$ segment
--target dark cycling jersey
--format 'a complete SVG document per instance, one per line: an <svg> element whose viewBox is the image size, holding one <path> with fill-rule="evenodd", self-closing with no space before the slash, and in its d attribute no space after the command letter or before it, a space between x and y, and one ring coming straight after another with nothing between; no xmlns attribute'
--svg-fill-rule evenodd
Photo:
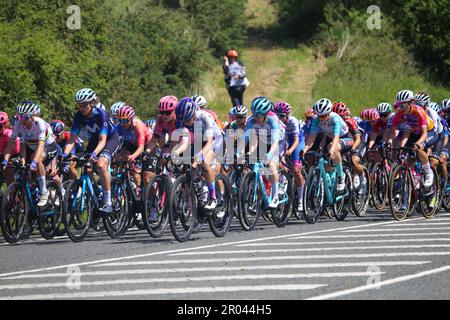
<svg viewBox="0 0 450 320"><path fill-rule="evenodd" d="M98 139L98 135L106 135L110 137L115 134L115 129L113 126L109 116L107 112L101 109L95 108L91 111L91 115L87 117L83 116L80 112L77 112L75 116L71 133L78 136L82 128L85 128L88 135L89 140L94 139L92 138Z"/></svg>

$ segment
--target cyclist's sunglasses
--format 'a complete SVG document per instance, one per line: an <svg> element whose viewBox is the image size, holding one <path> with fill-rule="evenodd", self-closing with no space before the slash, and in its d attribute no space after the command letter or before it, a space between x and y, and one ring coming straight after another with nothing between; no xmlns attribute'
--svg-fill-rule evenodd
<svg viewBox="0 0 450 320"><path fill-rule="evenodd" d="M381 113L378 115L382 118L388 117L390 114L391 113Z"/></svg>
<svg viewBox="0 0 450 320"><path fill-rule="evenodd" d="M242 120L246 118L245 116L242 116L238 115L240 116L236 116L233 118Z"/></svg>
<svg viewBox="0 0 450 320"><path fill-rule="evenodd" d="M23 115L19 115L18 118L19 121L28 121L31 117L32 116Z"/></svg>
<svg viewBox="0 0 450 320"><path fill-rule="evenodd" d="M131 121L127 118L119 118L118 120L120 124L127 124Z"/></svg>
<svg viewBox="0 0 450 320"><path fill-rule="evenodd" d="M287 117L287 115L285 114L277 114L278 118L282 119Z"/></svg>
<svg viewBox="0 0 450 320"><path fill-rule="evenodd" d="M266 114L256 114L255 113L254 118L257 118L261 119L266 117Z"/></svg>
<svg viewBox="0 0 450 320"><path fill-rule="evenodd" d="M326 114L322 115L317 116L321 119L325 119L328 118L328 115Z"/></svg>
<svg viewBox="0 0 450 320"><path fill-rule="evenodd" d="M174 112L172 111L159 111L160 116L161 115L165 115L168 116L172 114Z"/></svg>

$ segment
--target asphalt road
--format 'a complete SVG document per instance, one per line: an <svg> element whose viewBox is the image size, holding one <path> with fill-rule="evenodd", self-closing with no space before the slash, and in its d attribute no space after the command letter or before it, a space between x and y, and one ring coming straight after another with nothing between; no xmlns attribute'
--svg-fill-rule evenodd
<svg viewBox="0 0 450 320"><path fill-rule="evenodd" d="M324 218L313 226L293 218L289 226L281 228L263 220L253 232L244 232L236 221L225 238L215 238L207 226L186 243L175 242L169 231L162 239L152 239L145 231L131 230L120 239L112 240L104 233L92 233L84 243L73 243L66 237L46 241L34 236L16 246L0 242L0 299L143 299L222 300L265 299L269 300L330 299L450 299L450 214L441 212L433 220L426 220L417 214L403 222L397 222L387 213L378 215L372 211L365 217L359 218L350 215L343 223Z"/></svg>

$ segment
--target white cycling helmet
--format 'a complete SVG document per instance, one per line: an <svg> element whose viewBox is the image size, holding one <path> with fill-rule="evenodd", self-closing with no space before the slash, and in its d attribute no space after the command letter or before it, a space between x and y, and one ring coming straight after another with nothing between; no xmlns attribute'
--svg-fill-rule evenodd
<svg viewBox="0 0 450 320"><path fill-rule="evenodd" d="M399 91L396 96L396 102L402 103L403 102L409 102L413 100L414 100L414 93L410 90L401 90L403 91Z"/></svg>
<svg viewBox="0 0 450 320"><path fill-rule="evenodd" d="M95 93L92 89L88 88L86 88L79 90L75 95L75 99L76 103L81 103L90 102L96 100L97 97Z"/></svg>
<svg viewBox="0 0 450 320"><path fill-rule="evenodd" d="M16 114L18 115L31 116L39 116L40 114L40 106L32 101L26 101L19 103L16 107Z"/></svg>
<svg viewBox="0 0 450 320"><path fill-rule="evenodd" d="M377 110L380 114L387 113L391 113L392 111L392 106L388 103L381 103L377 106Z"/></svg>
<svg viewBox="0 0 450 320"><path fill-rule="evenodd" d="M247 116L248 112L248 110L246 106L244 105L237 105L236 107L235 105L233 112L234 112L233 115L238 116Z"/></svg>
<svg viewBox="0 0 450 320"><path fill-rule="evenodd" d="M425 107L429 106L431 101L430 96L426 93L424 92L420 92L415 95L416 104L420 106Z"/></svg>
<svg viewBox="0 0 450 320"><path fill-rule="evenodd" d="M117 102L115 103L111 106L110 111L111 116L117 116L118 111L122 106L126 106L126 103L122 102Z"/></svg>
<svg viewBox="0 0 450 320"><path fill-rule="evenodd" d="M313 109L314 111L318 116L330 114L332 112L332 108L333 104L332 103L329 99L323 98L322 98L313 105Z"/></svg>
<svg viewBox="0 0 450 320"><path fill-rule="evenodd" d="M442 102L442 106L443 110L447 110L450 109L450 99L444 99Z"/></svg>
<svg viewBox="0 0 450 320"><path fill-rule="evenodd" d="M199 109L203 109L206 106L207 102L206 98L200 95L195 95L190 98L195 102L195 103Z"/></svg>
<svg viewBox="0 0 450 320"><path fill-rule="evenodd" d="M428 108L433 110L437 112L438 114L442 109L441 105L437 104L439 103L431 102L428 107Z"/></svg>

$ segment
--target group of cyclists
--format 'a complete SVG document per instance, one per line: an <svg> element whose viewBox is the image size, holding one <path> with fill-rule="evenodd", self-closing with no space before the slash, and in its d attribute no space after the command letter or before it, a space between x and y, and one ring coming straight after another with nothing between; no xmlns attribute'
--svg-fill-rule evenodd
<svg viewBox="0 0 450 320"><path fill-rule="evenodd" d="M36 174L39 191L38 207L46 206L49 196L45 181L51 179L59 183L64 193L57 161L64 161L74 156L83 156L95 165L103 194L103 201L100 211L106 214L112 213L110 164L116 159L132 163L136 169L134 173L138 196L154 176L154 172L142 170L140 165L143 156L162 152L162 161L169 159L188 162L193 168L201 167L208 190L208 198L203 209L214 210L218 202L216 193L215 176L219 173L229 174L232 165L247 156L254 155L254 161L265 163L271 187L269 208L275 209L279 206L280 183L279 170L286 170L286 159L290 159L294 188L298 200L295 210L300 213L303 209L305 177L302 172L304 155L311 151L326 150L336 170L336 192L344 192L346 184L342 157L349 154L354 173L352 184L359 193L367 192L368 182L363 170L362 163L367 151L386 146L410 147L416 152L424 173L423 185L427 187L433 184L432 166L441 165L447 176L446 162L449 156L448 122L450 118L450 99L443 100L441 104L433 102L426 92L414 93L410 90L403 90L397 93L394 104L384 102L375 107L362 110L359 116L352 116L350 109L344 102L322 98L305 112L305 121L295 118L291 105L285 101L272 102L268 97L256 97L251 103L250 110L244 105L233 106L226 121L222 122L209 107L205 97L197 95L180 99L174 96L162 97L157 106L158 118L144 122L137 116L134 108L125 102L114 103L108 112L93 89L85 88L75 93L76 113L69 133L64 122L58 119L47 123L42 117L40 106L31 100L18 103L11 125L8 114L0 111L0 141L1 167L6 185L13 183L14 175L10 160L16 156ZM76 179L77 171L74 165L65 165L63 172ZM152 212L149 219L155 219L156 212Z"/></svg>

